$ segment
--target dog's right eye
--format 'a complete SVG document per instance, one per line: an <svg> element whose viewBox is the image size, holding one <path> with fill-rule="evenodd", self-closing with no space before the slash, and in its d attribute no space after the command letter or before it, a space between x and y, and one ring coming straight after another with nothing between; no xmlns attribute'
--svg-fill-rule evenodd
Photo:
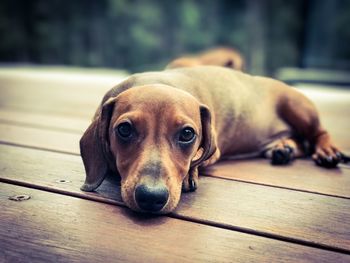
<svg viewBox="0 0 350 263"><path fill-rule="evenodd" d="M132 125L128 122L125 122L118 125L116 130L119 137L120 138L124 140L128 140L132 137L133 133L133 129Z"/></svg>

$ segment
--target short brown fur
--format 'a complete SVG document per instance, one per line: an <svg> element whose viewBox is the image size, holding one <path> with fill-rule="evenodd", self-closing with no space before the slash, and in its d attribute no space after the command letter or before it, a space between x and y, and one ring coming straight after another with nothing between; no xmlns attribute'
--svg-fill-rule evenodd
<svg viewBox="0 0 350 263"><path fill-rule="evenodd" d="M109 91L105 96L90 126L81 139L81 152L87 174L85 183L81 188L86 191L92 191L98 187L108 173L112 173L121 175L122 195L123 199L130 208L137 211L144 211L135 200L135 189L141 185L164 188L170 193L166 203L157 213L167 213L175 209L179 201L181 191L194 191L198 185L198 167L204 167L214 163L221 158L260 156L280 160L280 164L288 163L290 159L283 159L285 154L295 157L305 156L305 142L309 145L308 149L319 164L335 166L340 160L338 149L331 142L330 136L321 125L315 106L306 97L296 90L279 81L267 78L253 76L221 67L209 66L174 69L157 72L135 74ZM124 142L116 132L120 124L125 122L132 122L133 134L132 140ZM195 140L184 147L179 141L179 133L185 127L191 127L196 135Z"/></svg>

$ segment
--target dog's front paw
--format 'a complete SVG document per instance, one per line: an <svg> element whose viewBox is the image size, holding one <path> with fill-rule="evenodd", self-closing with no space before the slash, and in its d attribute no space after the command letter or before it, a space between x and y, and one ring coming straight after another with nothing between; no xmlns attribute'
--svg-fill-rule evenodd
<svg viewBox="0 0 350 263"><path fill-rule="evenodd" d="M182 185L182 191L185 192L192 192L196 190L198 186L198 169L196 168L191 168L191 169L187 175L184 179Z"/></svg>
<svg viewBox="0 0 350 263"><path fill-rule="evenodd" d="M197 188L197 182L196 184L195 180L189 179L188 180L184 180L182 186L182 191L185 192L192 192L196 190Z"/></svg>
<svg viewBox="0 0 350 263"><path fill-rule="evenodd" d="M287 145L283 145L282 147L277 147L273 149L272 148L271 164L276 165L284 165L290 163L293 159L293 155L294 151L293 148Z"/></svg>

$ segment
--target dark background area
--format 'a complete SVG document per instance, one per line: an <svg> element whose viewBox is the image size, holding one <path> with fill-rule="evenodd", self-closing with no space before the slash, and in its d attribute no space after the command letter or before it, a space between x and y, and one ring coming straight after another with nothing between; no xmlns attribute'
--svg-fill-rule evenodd
<svg viewBox="0 0 350 263"><path fill-rule="evenodd" d="M164 0L78 0L71 1L55 0L1 0L0 5L0 63L23 63L53 65L70 65L88 67L105 67L131 70L133 72L163 68L169 61L180 55L194 53L217 46L228 46L237 48L246 58L248 71L257 74L273 75L278 68L285 67L318 68L350 70L350 0L296 0L292 1L276 0L239 0L235 1L223 0L180 0L176 1Z"/></svg>

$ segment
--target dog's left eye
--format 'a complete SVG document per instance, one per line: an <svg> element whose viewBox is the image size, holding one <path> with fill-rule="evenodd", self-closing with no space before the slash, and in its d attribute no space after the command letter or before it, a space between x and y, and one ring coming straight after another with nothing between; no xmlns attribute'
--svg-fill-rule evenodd
<svg viewBox="0 0 350 263"><path fill-rule="evenodd" d="M179 140L180 143L188 143L192 142L195 138L196 135L194 129L189 127L184 128L180 133Z"/></svg>

